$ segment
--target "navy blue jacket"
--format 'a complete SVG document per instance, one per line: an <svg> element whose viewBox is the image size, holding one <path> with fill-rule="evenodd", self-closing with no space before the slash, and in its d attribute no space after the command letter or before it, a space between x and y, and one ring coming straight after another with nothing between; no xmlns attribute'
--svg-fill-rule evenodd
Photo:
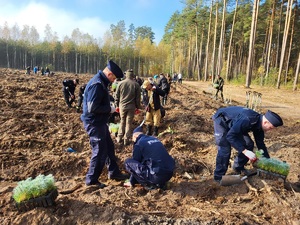
<svg viewBox="0 0 300 225"><path fill-rule="evenodd" d="M81 116L81 120L86 124L103 124L107 123L110 115L110 110L111 112L109 93L107 88L110 82L101 70L87 83L84 93L83 106L83 112Z"/></svg>
<svg viewBox="0 0 300 225"><path fill-rule="evenodd" d="M83 95L84 93L85 87L86 89L86 84L82 85L79 89L79 95Z"/></svg>
<svg viewBox="0 0 300 225"><path fill-rule="evenodd" d="M74 95L75 89L76 87L73 80L64 80L63 83L63 87L64 85L63 90L64 91L66 87L68 87L68 91L73 95Z"/></svg>
<svg viewBox="0 0 300 225"><path fill-rule="evenodd" d="M156 138L152 136L141 134L137 139L136 143L134 144L133 153L133 159L144 164L149 166L155 172L159 174L159 171L164 171L173 172L175 167L175 163L174 159L170 156L163 144L162 145L161 141Z"/></svg>
<svg viewBox="0 0 300 225"><path fill-rule="evenodd" d="M253 134L257 148L262 149L267 153L267 149L264 142L264 132L262 129L262 119L263 115L260 114L251 109L238 106L230 106L232 107L219 108L213 117L213 119L222 116L226 122L228 130L227 135L227 140L238 152L242 152L245 148L245 142L242 135L248 135L249 132L253 132Z"/></svg>
<svg viewBox="0 0 300 225"><path fill-rule="evenodd" d="M159 87L167 94L169 93L170 89L169 83L168 82L165 76L161 77L163 78L160 78L158 86Z"/></svg>

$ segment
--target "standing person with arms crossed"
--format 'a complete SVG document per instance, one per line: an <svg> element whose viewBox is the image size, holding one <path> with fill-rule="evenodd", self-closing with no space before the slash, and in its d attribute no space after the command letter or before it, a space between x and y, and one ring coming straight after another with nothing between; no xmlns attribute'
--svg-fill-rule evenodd
<svg viewBox="0 0 300 225"><path fill-rule="evenodd" d="M86 185L95 185L99 188L104 188L106 185L102 183L98 180L106 163L107 163L108 173L108 179L123 180L128 179L128 175L122 174L116 161L114 145L108 127L108 120L111 113L115 112L115 107L110 104L108 85L113 82L117 78L123 78L123 73L117 64L110 60L103 71L100 70L87 84L84 94L83 105L83 112L80 119L83 121L84 128L89 136L92 153L89 169L86 175Z"/></svg>
<svg viewBox="0 0 300 225"><path fill-rule="evenodd" d="M134 75L132 70L130 70L125 73L126 79L121 81L118 85L116 91L115 97L115 101L117 108L120 113L120 126L118 132L117 142L120 143L124 140L124 145L128 145L130 143L129 140L131 136L132 128L132 124L136 110L141 108L141 88L139 84L134 80Z"/></svg>
<svg viewBox="0 0 300 225"><path fill-rule="evenodd" d="M214 173L214 180L220 183L222 176L226 174L229 164L231 152L231 147L235 148L238 152L238 156L234 159L233 168L237 173L248 175L248 171L244 167L248 161L255 162L257 159L253 151L254 147L254 143L248 133L252 131L257 148L264 150L263 157L270 158L264 142L264 133L284 124L279 115L271 111L267 111L264 115L258 113L251 109L238 106L232 106L218 109L212 118L214 122L214 133L216 144L218 147L218 151L216 159L216 167Z"/></svg>

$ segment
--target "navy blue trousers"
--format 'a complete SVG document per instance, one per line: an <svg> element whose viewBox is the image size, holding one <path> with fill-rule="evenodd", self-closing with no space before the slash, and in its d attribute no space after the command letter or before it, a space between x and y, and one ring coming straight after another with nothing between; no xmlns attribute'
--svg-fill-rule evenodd
<svg viewBox="0 0 300 225"><path fill-rule="evenodd" d="M231 154L231 145L227 140L226 135L227 137L228 127L223 117L218 117L214 119L214 132L215 140L218 150L217 156L216 159L216 167L214 173L214 177L216 180L220 180L222 176L226 174L229 164L229 162ZM243 170L245 166L249 159L241 152L239 152L237 156L234 160L233 167L234 170L239 171ZM253 151L254 145L254 143L248 134L243 136L243 140L245 143L245 149Z"/></svg>
<svg viewBox="0 0 300 225"><path fill-rule="evenodd" d="M65 101L70 108L71 106L74 101L75 100L71 98L71 95L69 91L64 88L63 91Z"/></svg>
<svg viewBox="0 0 300 225"><path fill-rule="evenodd" d="M156 173L150 169L147 165L140 163L140 162L130 158L130 159L125 160L125 167L127 171L131 174L130 179L131 184L133 185L138 183L144 186L147 185L157 185L161 187L163 187L167 181L169 181L172 177L174 172L158 170L160 172Z"/></svg>
<svg viewBox="0 0 300 225"><path fill-rule="evenodd" d="M92 148L92 154L89 169L86 175L86 184L93 184L97 183L100 176L105 165L107 165L108 171L108 175L115 175L121 172L120 171L116 161L115 151L113 142L111 138L109 130L107 124L98 125L84 124L84 127L89 136L91 148Z"/></svg>

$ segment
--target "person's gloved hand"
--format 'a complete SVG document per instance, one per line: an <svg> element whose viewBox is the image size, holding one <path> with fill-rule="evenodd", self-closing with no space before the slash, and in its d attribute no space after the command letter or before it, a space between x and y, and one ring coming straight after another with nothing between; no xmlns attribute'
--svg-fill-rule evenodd
<svg viewBox="0 0 300 225"><path fill-rule="evenodd" d="M111 105L111 107L110 105L111 109L110 113L112 113L116 112L116 108L115 107Z"/></svg>
<svg viewBox="0 0 300 225"><path fill-rule="evenodd" d="M111 109L110 113L112 113L116 112L116 108L113 102L110 102L110 105Z"/></svg>
<svg viewBox="0 0 300 225"><path fill-rule="evenodd" d="M123 185L124 187L129 188L133 186L128 178L127 181L126 179Z"/></svg>
<svg viewBox="0 0 300 225"><path fill-rule="evenodd" d="M118 107L117 106L115 111L118 113L120 113L120 108Z"/></svg>
<svg viewBox="0 0 300 225"><path fill-rule="evenodd" d="M152 86L152 90L155 90L156 88L156 86Z"/></svg>
<svg viewBox="0 0 300 225"><path fill-rule="evenodd" d="M242 153L253 163L257 160L257 158L255 154L256 153L251 152L253 151L248 150L244 150Z"/></svg>
<svg viewBox="0 0 300 225"><path fill-rule="evenodd" d="M140 111L137 107L135 110L135 113L136 115L140 113Z"/></svg>
<svg viewBox="0 0 300 225"><path fill-rule="evenodd" d="M69 87L65 87L66 90L69 90Z"/></svg>

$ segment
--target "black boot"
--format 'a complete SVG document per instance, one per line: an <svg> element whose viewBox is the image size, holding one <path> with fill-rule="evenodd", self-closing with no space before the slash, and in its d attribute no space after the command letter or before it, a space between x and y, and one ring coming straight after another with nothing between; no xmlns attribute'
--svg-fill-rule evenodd
<svg viewBox="0 0 300 225"><path fill-rule="evenodd" d="M151 125L147 125L146 135L151 135L152 127Z"/></svg>
<svg viewBox="0 0 300 225"><path fill-rule="evenodd" d="M154 126L154 131L152 135L153 136L158 136L158 127L156 126Z"/></svg>

